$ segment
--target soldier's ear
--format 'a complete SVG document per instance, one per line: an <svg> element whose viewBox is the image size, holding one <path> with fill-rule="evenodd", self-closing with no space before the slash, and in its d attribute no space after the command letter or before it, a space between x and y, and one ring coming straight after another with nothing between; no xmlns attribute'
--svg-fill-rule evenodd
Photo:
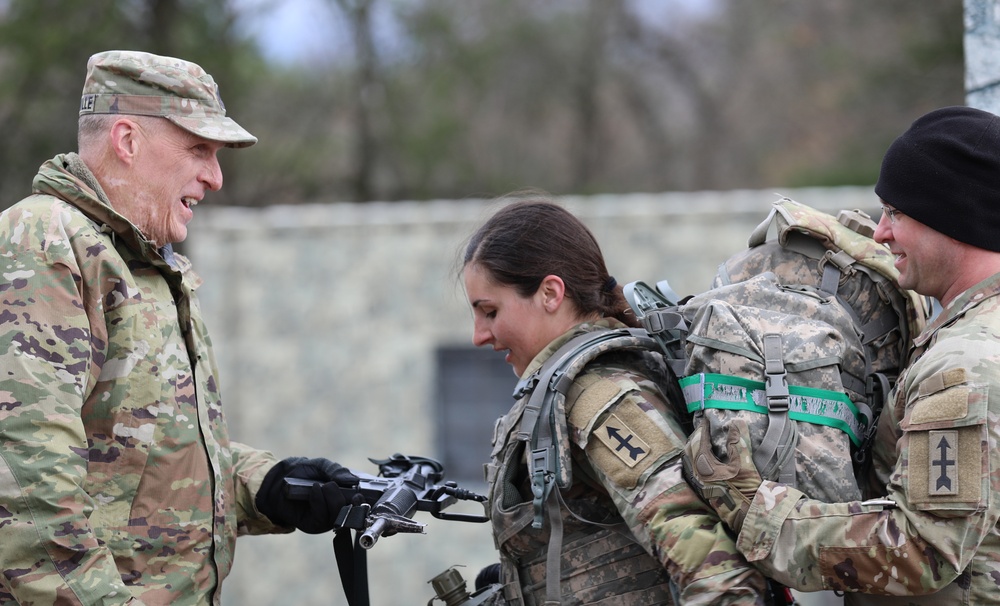
<svg viewBox="0 0 1000 606"><path fill-rule="evenodd" d="M561 306L565 299L565 285L563 281L559 276L553 275L547 275L542 281L536 294L545 310L551 313L556 312Z"/></svg>
<svg viewBox="0 0 1000 606"><path fill-rule="evenodd" d="M139 126L135 121L123 116L112 124L108 132L110 147L116 157L122 162L126 164L132 163L140 145L139 136L140 131Z"/></svg>

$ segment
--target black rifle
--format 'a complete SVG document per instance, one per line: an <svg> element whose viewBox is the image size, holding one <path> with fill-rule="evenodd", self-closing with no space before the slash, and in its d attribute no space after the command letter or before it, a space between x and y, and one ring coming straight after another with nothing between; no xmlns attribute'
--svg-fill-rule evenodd
<svg viewBox="0 0 1000 606"><path fill-rule="evenodd" d="M379 467L379 476L351 470L359 479L357 485L341 487L357 491L351 503L344 507L338 514L334 548L345 592L351 606L368 606L367 573L365 567L365 551L372 548L380 536L390 536L397 533L424 533L425 524L410 520L417 510L429 512L433 517L445 520L482 523L489 520L485 515L447 513L442 510L461 500L485 502L486 497L458 487L454 481L443 481L444 473L443 465L436 460L424 457L402 455L397 453L384 460L368 459ZM284 490L288 498L306 500L311 487L320 482L286 477ZM358 531L352 552L350 541L350 530Z"/></svg>

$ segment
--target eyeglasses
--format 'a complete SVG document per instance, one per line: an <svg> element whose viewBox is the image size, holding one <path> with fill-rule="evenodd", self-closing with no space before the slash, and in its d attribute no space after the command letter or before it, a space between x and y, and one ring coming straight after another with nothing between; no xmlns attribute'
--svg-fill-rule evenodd
<svg viewBox="0 0 1000 606"><path fill-rule="evenodd" d="M902 216L905 214L900 211L896 209L882 205L882 212L888 217L890 224L895 224L898 216Z"/></svg>

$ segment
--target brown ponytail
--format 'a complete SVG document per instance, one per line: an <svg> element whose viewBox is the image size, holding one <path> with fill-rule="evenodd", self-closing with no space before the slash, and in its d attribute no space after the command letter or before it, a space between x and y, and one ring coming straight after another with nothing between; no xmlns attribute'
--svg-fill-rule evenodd
<svg viewBox="0 0 1000 606"><path fill-rule="evenodd" d="M637 327L638 323L623 295L623 289L608 272L601 250L591 231L573 214L543 196L532 196L511 203L499 210L472 235L465 249L462 268L474 263L485 270L496 283L513 287L523 297L534 295L546 275L557 275L564 281L567 298L573 301L582 316L596 314L602 317L613 317L630 326Z"/></svg>

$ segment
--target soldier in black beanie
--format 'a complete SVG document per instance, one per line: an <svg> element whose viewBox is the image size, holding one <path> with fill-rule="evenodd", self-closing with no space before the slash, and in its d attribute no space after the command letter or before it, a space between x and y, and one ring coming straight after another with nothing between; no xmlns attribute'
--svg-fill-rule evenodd
<svg viewBox="0 0 1000 606"><path fill-rule="evenodd" d="M795 487L761 480L748 456L729 456L741 466L726 480L710 484L746 509L736 546L765 576L801 591L837 590L845 592L845 605L922 604L995 604L1000 593L1000 424L1000 116L968 107L945 107L918 118L886 151L875 190L884 206L874 237L895 254L900 285L939 300L943 310L914 340L907 367L900 374L880 416L872 452L873 474L883 485L863 502L827 503L808 499Z"/></svg>
<svg viewBox="0 0 1000 606"><path fill-rule="evenodd" d="M887 149L875 191L884 203L952 238L987 250L1000 251L1000 116L970 107L954 106L935 110L918 119Z"/></svg>
<svg viewBox="0 0 1000 606"><path fill-rule="evenodd" d="M938 299L944 306L958 294L994 273L988 260L1000 249L1000 116L971 107L953 106L935 110L919 118L893 142L885 154L875 192L888 210L874 236L896 253L901 285Z"/></svg>

